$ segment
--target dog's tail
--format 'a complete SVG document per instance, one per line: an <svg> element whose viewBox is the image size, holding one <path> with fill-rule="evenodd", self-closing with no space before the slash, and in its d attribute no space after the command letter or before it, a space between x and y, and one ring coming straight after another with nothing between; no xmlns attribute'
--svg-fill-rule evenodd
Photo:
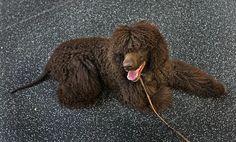
<svg viewBox="0 0 236 142"><path fill-rule="evenodd" d="M49 79L49 75L47 71L43 71L43 73L35 80L30 83L29 83L18 88L12 91L11 94L12 94L20 90L22 90L36 85L48 79Z"/></svg>
<svg viewBox="0 0 236 142"><path fill-rule="evenodd" d="M186 91L190 93L205 97L219 97L225 95L229 94L228 93L224 84L217 80L212 76L208 74L202 70L198 68L184 62L180 60L174 59L173 60L173 69L174 71L169 83L172 88L179 89Z"/></svg>

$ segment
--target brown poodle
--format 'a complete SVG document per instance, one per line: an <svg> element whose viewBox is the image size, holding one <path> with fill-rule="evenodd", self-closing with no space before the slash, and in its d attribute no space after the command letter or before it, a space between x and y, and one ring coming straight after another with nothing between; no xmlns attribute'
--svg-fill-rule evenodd
<svg viewBox="0 0 236 142"><path fill-rule="evenodd" d="M141 84L138 80L142 77L153 102L156 108L159 112L171 105L171 88L184 90L188 92L202 96L213 96L217 97L227 94L224 85L219 81L202 70L177 59L172 59L169 57L167 44L157 26L145 21L140 21L131 26L122 25L117 27L110 38L102 38L98 37L88 38L80 38L64 42L55 49L42 74L38 79L31 83L17 89L12 92L13 93L19 90L33 86L51 77L59 82L58 91L59 102L64 105L71 108L80 108L94 103L102 90L109 90L125 103L139 109L149 108L149 103L147 99L143 88Z"/></svg>

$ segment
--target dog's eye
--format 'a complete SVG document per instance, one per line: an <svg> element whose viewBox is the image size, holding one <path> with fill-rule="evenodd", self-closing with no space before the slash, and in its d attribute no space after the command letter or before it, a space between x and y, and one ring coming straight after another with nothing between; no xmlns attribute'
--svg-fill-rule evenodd
<svg viewBox="0 0 236 142"><path fill-rule="evenodd" d="M139 50L138 52L141 57L143 57L147 55L147 51L145 50Z"/></svg>
<svg viewBox="0 0 236 142"><path fill-rule="evenodd" d="M124 58L123 54L119 53L120 54L116 54L115 57L116 62L121 62Z"/></svg>

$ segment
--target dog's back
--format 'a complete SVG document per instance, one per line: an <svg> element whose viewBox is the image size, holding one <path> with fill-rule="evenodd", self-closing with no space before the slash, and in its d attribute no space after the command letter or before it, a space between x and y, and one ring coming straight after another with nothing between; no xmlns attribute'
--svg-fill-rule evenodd
<svg viewBox="0 0 236 142"><path fill-rule="evenodd" d="M57 47L54 51L44 69L41 75L35 80L12 91L11 93L14 93L20 90L31 87L40 83L46 80L50 77L60 82L61 81L65 81L68 77L69 76L71 71L69 70L73 70L74 67L78 65L77 63L79 62L83 64L88 70L94 70L94 61L96 60L93 53L97 51L95 50L99 50L98 42L103 41L102 38L78 38L80 39L75 39L67 41L64 42Z"/></svg>

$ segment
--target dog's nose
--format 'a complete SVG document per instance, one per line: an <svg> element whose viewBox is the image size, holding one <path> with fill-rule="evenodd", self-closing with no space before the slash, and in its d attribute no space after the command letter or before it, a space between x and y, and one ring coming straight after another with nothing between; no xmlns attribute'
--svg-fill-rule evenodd
<svg viewBox="0 0 236 142"><path fill-rule="evenodd" d="M133 62L130 60L126 61L128 60L124 60L123 65L124 69L127 70L131 70L133 67Z"/></svg>

